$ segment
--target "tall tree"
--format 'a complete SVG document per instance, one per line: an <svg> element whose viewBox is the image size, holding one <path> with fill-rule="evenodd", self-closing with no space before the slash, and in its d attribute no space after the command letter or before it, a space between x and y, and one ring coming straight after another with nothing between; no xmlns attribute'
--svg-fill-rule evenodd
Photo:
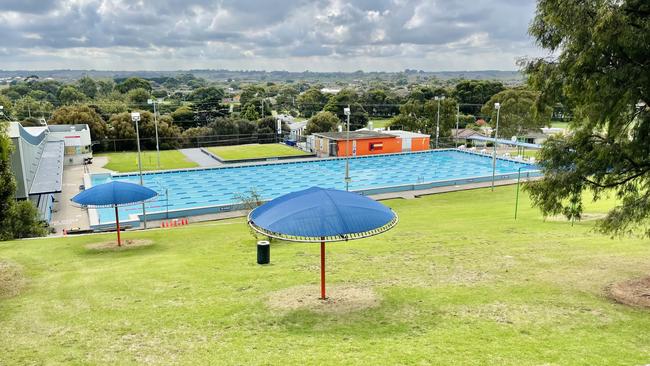
<svg viewBox="0 0 650 366"><path fill-rule="evenodd" d="M91 78L87 76L85 76L80 79L79 79L77 83L78 85L78 89L89 98L92 99L96 96L98 88L97 83Z"/></svg>
<svg viewBox="0 0 650 366"><path fill-rule="evenodd" d="M452 96L461 103L460 110L465 113L475 114L480 110L482 105L486 103L491 97L505 89L502 83L497 81L475 80L463 80L456 84ZM463 104L475 104L473 105L461 105Z"/></svg>
<svg viewBox="0 0 650 366"><path fill-rule="evenodd" d="M319 88L313 87L298 96L296 101L299 110L302 116L307 117L311 117L317 113L317 112L321 111L327 102L327 97L321 92Z"/></svg>
<svg viewBox="0 0 650 366"><path fill-rule="evenodd" d="M614 234L638 232L650 237L650 107L650 36L650 6L647 1L631 0L600 0L592 1L570 0L538 0L536 15L529 30L540 46L552 52L555 58L530 60L524 67L532 86L541 91L540 104L553 105L563 94L574 107L573 135L549 139L542 149L540 165L545 178L528 186L533 202L546 215L563 214L570 219L580 219L583 208L583 193L587 192L596 200L609 193L615 194L619 202L599 224L603 232Z"/></svg>
<svg viewBox="0 0 650 366"><path fill-rule="evenodd" d="M525 88L518 88L514 89L507 89L496 94L481 108L481 114L492 117L490 123L494 129L496 122L496 111L493 105L497 102L501 104L499 114L499 135L505 138L509 138L513 136L521 135L529 131L535 131L539 132L539 128L544 127L550 119L551 111L548 107L541 111L536 109L535 106L539 93Z"/></svg>
<svg viewBox="0 0 650 366"><path fill-rule="evenodd" d="M336 94L331 96L323 110L331 112L338 116L342 123L347 123L347 117L344 113L344 108L350 106L350 130L354 130L366 127L368 123L368 115L365 109L359 102L359 98L356 92L351 89L344 89Z"/></svg>
<svg viewBox="0 0 650 366"><path fill-rule="evenodd" d="M65 105L69 105L82 102L86 99L86 96L75 87L71 85L69 85L62 88L59 92L58 98L61 103Z"/></svg>
<svg viewBox="0 0 650 366"><path fill-rule="evenodd" d="M104 140L107 136L108 130L108 126L102 117L98 114L96 110L86 105L80 105L76 106L67 106L61 107L54 111L48 123L53 124L88 124L90 130L92 141Z"/></svg>
<svg viewBox="0 0 650 366"><path fill-rule="evenodd" d="M152 89L151 83L147 80L141 78L135 77L131 77L121 82L116 85L116 89L122 93L127 93L131 90L141 88L146 90L150 92Z"/></svg>
<svg viewBox="0 0 650 366"><path fill-rule="evenodd" d="M330 112L326 111L322 111L317 114L310 119L307 124L306 129L306 133L307 135L319 132L326 132L335 131L337 126L341 122L336 115Z"/></svg>

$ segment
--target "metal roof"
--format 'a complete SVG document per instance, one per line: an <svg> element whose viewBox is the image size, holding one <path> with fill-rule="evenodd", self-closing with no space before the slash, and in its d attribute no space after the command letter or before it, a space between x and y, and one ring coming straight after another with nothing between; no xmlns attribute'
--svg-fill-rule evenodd
<svg viewBox="0 0 650 366"><path fill-rule="evenodd" d="M45 144L41 158L35 174L33 182L30 188L29 194L39 194L61 192L62 186L64 150L64 141L50 141Z"/></svg>
<svg viewBox="0 0 650 366"><path fill-rule="evenodd" d="M510 140L504 139L496 139L496 142L498 144L514 146L537 149L541 149L542 146L540 144L536 144L521 142L518 141L514 142ZM467 139L480 141L493 142L495 141L495 139L490 137L480 136L475 135L467 137Z"/></svg>
<svg viewBox="0 0 650 366"><path fill-rule="evenodd" d="M387 138L396 138L396 136L384 133L372 131L349 131L349 139L352 140L368 139ZM316 136L324 137L331 140L347 140L347 132L323 132L319 133L312 134Z"/></svg>

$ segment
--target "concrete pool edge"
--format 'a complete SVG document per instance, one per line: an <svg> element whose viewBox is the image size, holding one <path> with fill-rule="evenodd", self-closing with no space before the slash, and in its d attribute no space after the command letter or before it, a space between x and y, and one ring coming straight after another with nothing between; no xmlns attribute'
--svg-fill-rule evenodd
<svg viewBox="0 0 650 366"><path fill-rule="evenodd" d="M299 159L304 159L317 158L316 154L312 153L306 153L302 155L292 155L276 156L260 158L236 159L224 159L218 155L208 150L207 148L201 147L201 152L205 154L211 158L223 164L235 164L263 162L273 162L282 160Z"/></svg>
<svg viewBox="0 0 650 366"><path fill-rule="evenodd" d="M418 192L423 196L427 190L438 189L448 187L450 191L480 188L475 186L491 182L493 176L478 176L474 177L461 178L392 186L378 187L354 190L351 191L368 196L383 196L382 199L400 198L400 193L409 192ZM243 203L231 203L182 209L146 212L147 221L156 221L206 215L221 214L246 209ZM88 209L90 228L94 230L108 229L115 226L114 220L99 224L99 216L96 209ZM139 227L143 218L143 214L133 214L126 220L120 220L125 225L134 228ZM503 182L514 180L520 173L495 174L495 185L503 185ZM528 180L542 177L540 170L521 171L521 179ZM392 197L386 195L396 194ZM268 202L268 199L261 202Z"/></svg>

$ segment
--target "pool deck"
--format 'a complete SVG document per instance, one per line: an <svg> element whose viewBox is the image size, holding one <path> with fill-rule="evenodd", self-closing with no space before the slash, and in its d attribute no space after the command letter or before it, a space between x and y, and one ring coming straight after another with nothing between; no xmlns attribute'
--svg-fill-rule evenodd
<svg viewBox="0 0 650 366"><path fill-rule="evenodd" d="M189 148L179 150L190 160L196 163L201 167L210 167L221 166L222 163L208 155L203 152L201 148Z"/></svg>
<svg viewBox="0 0 650 366"><path fill-rule="evenodd" d="M422 196L474 189L489 188L492 182L477 182L459 185L436 187L428 189L420 190L396 192L385 193L368 196L378 201L394 199L416 199ZM248 211L244 210L238 210L219 213L191 216L187 217L189 224L202 222L217 221L235 218L247 217ZM162 229L163 221L170 221L168 220L148 220L148 230L157 229ZM517 180L497 180L494 186L503 186L516 184ZM525 179L521 179L521 182L534 181L542 178L540 177L532 177ZM144 230L141 228L134 228L133 230ZM175 228L166 228L163 230L172 230ZM54 234L60 236L60 232Z"/></svg>

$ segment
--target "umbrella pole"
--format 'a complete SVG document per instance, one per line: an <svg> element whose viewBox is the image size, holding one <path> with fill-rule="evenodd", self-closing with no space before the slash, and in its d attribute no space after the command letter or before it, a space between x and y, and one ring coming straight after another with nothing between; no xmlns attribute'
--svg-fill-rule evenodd
<svg viewBox="0 0 650 366"><path fill-rule="evenodd" d="M117 205L114 205L115 211L116 222L117 236L118 246L121 246L120 231L119 218L118 213L118 209Z"/></svg>
<svg viewBox="0 0 650 366"><path fill-rule="evenodd" d="M324 300L326 299L326 294L325 273L325 244L324 237L321 237L321 244L320 248L321 254L321 299Z"/></svg>

